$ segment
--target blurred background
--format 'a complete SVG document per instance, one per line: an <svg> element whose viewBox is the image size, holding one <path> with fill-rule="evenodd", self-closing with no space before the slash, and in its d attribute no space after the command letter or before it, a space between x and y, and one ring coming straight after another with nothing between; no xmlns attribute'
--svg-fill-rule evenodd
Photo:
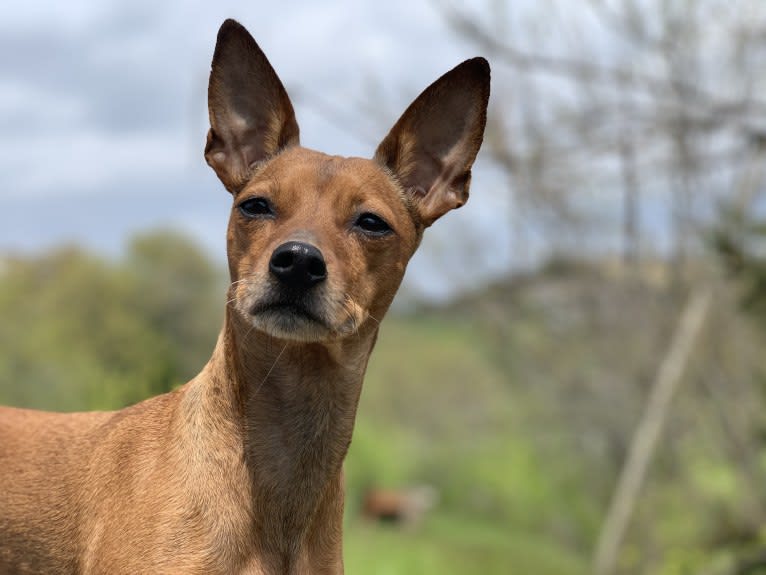
<svg viewBox="0 0 766 575"><path fill-rule="evenodd" d="M471 201L430 230L413 263L371 360L347 468L346 572L357 574L733 575L766 573L766 218L763 171L766 152L766 4L759 0L477 0L469 2L292 2L288 4L121 1L10 2L0 16L0 403L58 410L115 409L179 386L204 366L221 325L226 281L224 232L231 200L201 157L207 125L206 82L217 28L226 17L238 18L260 42L295 103L304 145L337 154L369 156L405 107L430 82L465 58L483 54L493 65L493 93L484 147L475 168Z"/></svg>

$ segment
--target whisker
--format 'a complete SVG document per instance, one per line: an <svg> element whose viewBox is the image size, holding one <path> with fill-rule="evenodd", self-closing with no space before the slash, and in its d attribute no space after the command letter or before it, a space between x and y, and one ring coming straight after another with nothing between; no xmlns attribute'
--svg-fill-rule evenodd
<svg viewBox="0 0 766 575"><path fill-rule="evenodd" d="M246 343L248 336L254 331L255 327L255 326L253 323L245 334L243 338L243 343Z"/></svg>
<svg viewBox="0 0 766 575"><path fill-rule="evenodd" d="M229 284L227 291L244 282L247 282L253 279L254 275L251 275L234 281ZM235 302L237 298L236 293L233 297L226 302L227 307L230 304Z"/></svg>
<svg viewBox="0 0 766 575"><path fill-rule="evenodd" d="M344 298L341 303L342 303L344 309L349 313L346 306L350 306L352 310L357 307L355 303L352 298L348 294L344 294ZM374 321L380 326L381 321L368 312L365 315ZM354 315L354 324L356 328L357 323Z"/></svg>
<svg viewBox="0 0 766 575"><path fill-rule="evenodd" d="M342 305L342 308L345 313L350 321L351 325L352 331L358 335L357 328L357 323L356 318L353 314L347 307L344 302Z"/></svg>
<svg viewBox="0 0 766 575"><path fill-rule="evenodd" d="M353 312L354 308L354 304L352 298L348 294L344 294L343 298L340 302L342 309L348 317L351 322L352 330L358 334L358 324L356 316Z"/></svg>
<svg viewBox="0 0 766 575"><path fill-rule="evenodd" d="M282 349L275 359L274 362L258 386L254 391L252 397L255 397L263 386L272 372L276 366L279 360L285 351L289 343L285 343L284 347Z"/></svg>
<svg viewBox="0 0 766 575"><path fill-rule="evenodd" d="M381 321L373 316L368 311L368 317L373 320L379 325L380 325Z"/></svg>

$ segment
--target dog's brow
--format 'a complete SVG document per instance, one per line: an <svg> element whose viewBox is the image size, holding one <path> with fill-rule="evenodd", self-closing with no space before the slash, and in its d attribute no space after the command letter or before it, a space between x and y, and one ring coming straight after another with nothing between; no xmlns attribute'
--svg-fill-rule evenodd
<svg viewBox="0 0 766 575"><path fill-rule="evenodd" d="M273 190L275 191L279 189L279 182L276 177L272 174L271 173L268 177L268 178L271 184Z"/></svg>
<svg viewBox="0 0 766 575"><path fill-rule="evenodd" d="M376 176L372 174L371 174L368 178L362 181L353 192L357 193L361 190L369 188L372 181Z"/></svg>

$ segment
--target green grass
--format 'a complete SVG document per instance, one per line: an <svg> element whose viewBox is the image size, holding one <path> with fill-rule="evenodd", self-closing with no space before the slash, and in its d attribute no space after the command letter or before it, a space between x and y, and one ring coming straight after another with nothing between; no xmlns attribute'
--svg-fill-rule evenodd
<svg viewBox="0 0 766 575"><path fill-rule="evenodd" d="M587 573L587 569L581 558L563 549L553 540L546 541L509 527L439 513L432 517L422 525L411 530L372 525L358 521L352 522L347 526L344 544L347 573L363 575L438 574L443 575L509 575L534 573L538 575L578 575Z"/></svg>
<svg viewBox="0 0 766 575"><path fill-rule="evenodd" d="M348 489L345 552L347 573L367 575L408 574L513 574L562 575L587 573L587 554L581 545L581 538L560 535L581 528L577 510L588 504L579 503L564 483L567 476L559 461L545 459L522 429L522 405L512 403L512 384L497 363L488 359L488 334L466 318L425 315L414 317L388 317L368 370L351 450L346 463ZM415 529L376 525L363 521L357 512L364 488L372 486L393 488L429 484L440 494L437 508Z"/></svg>

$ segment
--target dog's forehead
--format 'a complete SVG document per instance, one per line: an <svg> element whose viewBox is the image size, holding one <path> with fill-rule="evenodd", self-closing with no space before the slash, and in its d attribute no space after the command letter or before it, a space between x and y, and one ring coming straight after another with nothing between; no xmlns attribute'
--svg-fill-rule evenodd
<svg viewBox="0 0 766 575"><path fill-rule="evenodd" d="M355 157L334 156L301 147L296 147L285 150L266 164L255 179L267 179L278 188L292 188L303 189L310 188L317 193L326 194L343 193L347 198L354 196L359 198L376 197L389 201L400 198L400 190L387 171L373 160Z"/></svg>

